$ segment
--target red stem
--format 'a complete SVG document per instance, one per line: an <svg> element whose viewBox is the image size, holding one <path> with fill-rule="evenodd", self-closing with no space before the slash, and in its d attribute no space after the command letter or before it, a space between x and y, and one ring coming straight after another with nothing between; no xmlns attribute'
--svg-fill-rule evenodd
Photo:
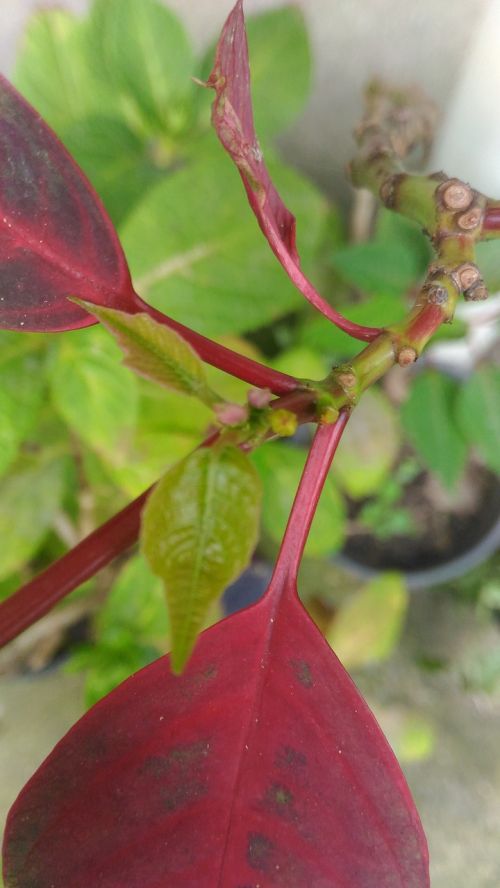
<svg viewBox="0 0 500 888"><path fill-rule="evenodd" d="M73 590L91 577L114 558L132 545L139 535L141 510L152 488L149 488L120 512L94 531L66 554L0 604L0 648L43 616L56 604Z"/></svg>
<svg viewBox="0 0 500 888"><path fill-rule="evenodd" d="M487 206L483 217L482 230L483 232L492 231L500 231L500 205L493 205L489 207Z"/></svg>
<svg viewBox="0 0 500 888"><path fill-rule="evenodd" d="M349 418L348 411L342 411L334 424L318 426L306 462L288 521L269 588L283 588L288 582L296 580L303 552L321 493L335 453Z"/></svg>
<svg viewBox="0 0 500 888"><path fill-rule="evenodd" d="M146 312L155 320L176 331L194 348L203 361L252 385L261 388L269 388L274 394L279 395L294 391L299 385L298 381L292 376L270 368L250 358L244 356L194 331L169 317L142 300L138 294L134 294L135 302L138 312Z"/></svg>
<svg viewBox="0 0 500 888"><path fill-rule="evenodd" d="M314 307L340 329L352 337L365 342L371 342L381 333L381 329L359 325L347 319L324 300L301 270L290 254L274 226L264 214L260 213L258 217L265 235L272 250L295 286Z"/></svg>

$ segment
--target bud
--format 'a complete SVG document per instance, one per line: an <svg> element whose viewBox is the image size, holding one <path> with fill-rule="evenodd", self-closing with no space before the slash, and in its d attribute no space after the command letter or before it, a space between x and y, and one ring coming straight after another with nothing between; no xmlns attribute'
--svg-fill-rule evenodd
<svg viewBox="0 0 500 888"><path fill-rule="evenodd" d="M231 427L241 425L247 421L248 417L248 410L247 406L227 402L214 405L214 412L219 422L223 425Z"/></svg>
<svg viewBox="0 0 500 888"><path fill-rule="evenodd" d="M250 406L257 409L265 409L271 401L273 397L272 393L268 388L261 389L255 388L248 391L247 395L247 399Z"/></svg>
<svg viewBox="0 0 500 888"><path fill-rule="evenodd" d="M278 435L285 437L294 435L297 429L298 423L296 415L290 411L283 409L277 409L271 411L269 420L271 429Z"/></svg>

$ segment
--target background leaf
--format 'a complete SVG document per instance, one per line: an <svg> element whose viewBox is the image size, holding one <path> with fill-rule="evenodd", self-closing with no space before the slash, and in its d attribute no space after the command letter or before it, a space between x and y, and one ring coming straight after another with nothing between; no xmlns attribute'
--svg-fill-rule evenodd
<svg viewBox="0 0 500 888"><path fill-rule="evenodd" d="M490 469L495 472L500 472L500 366L488 365L476 369L458 392L456 402L456 415L462 434L469 444L477 447L481 455Z"/></svg>
<svg viewBox="0 0 500 888"><path fill-rule="evenodd" d="M340 607L327 634L327 639L346 669L356 668L375 661L385 660L391 655L400 637L408 604L408 596L403 579L397 574L386 573L369 582L364 588L350 596Z"/></svg>
<svg viewBox="0 0 500 888"><path fill-rule="evenodd" d="M2 542L0 549L0 580L24 565L35 553L43 541L60 506L64 494L68 467L67 461L63 459L54 459L35 466L21 467L0 482L0 538Z"/></svg>
<svg viewBox="0 0 500 888"><path fill-rule="evenodd" d="M51 391L53 402L58 412L71 429L93 449L119 463L122 458L136 422L137 406L137 382L133 374L119 363L120 351L103 329L77 332L61 341L51 369Z"/></svg>
<svg viewBox="0 0 500 888"><path fill-rule="evenodd" d="M416 450L424 460L427 467L436 473L447 488L453 488L463 471L467 457L467 446L454 420L454 403L458 390L457 383L435 371L429 370L419 375L412 383L408 400L403 404L401 414L403 426Z"/></svg>
<svg viewBox="0 0 500 888"><path fill-rule="evenodd" d="M287 278L269 249L248 209L239 177L227 164L221 152L209 144L202 156L152 189L128 219L122 232L122 241L129 260L136 287L142 297L179 321L211 336L232 335L254 329L301 305L301 297ZM303 254L305 263L311 260L325 214L325 204L316 191L295 173L285 169L280 176L285 194L288 186L297 198L297 210L307 216L308 222L304 227ZM165 225L165 218L175 219L175 224Z"/></svg>
<svg viewBox="0 0 500 888"><path fill-rule="evenodd" d="M167 132L176 132L186 124L189 111L188 97L195 89L191 79L194 63L186 33L180 21L170 9L155 0L94 0L89 22L89 40L94 48L96 68L102 81L108 82L132 121L138 120L145 129L158 127Z"/></svg>
<svg viewBox="0 0 500 888"><path fill-rule="evenodd" d="M354 411L344 434L342 443L336 455L333 473L340 485L348 495L355 499L361 498L377 492L387 477L397 457L401 442L401 434L398 417L388 398L379 389L371 389L365 393Z"/></svg>
<svg viewBox="0 0 500 888"><path fill-rule="evenodd" d="M253 453L252 458L260 474L263 485L263 501L262 520L265 531L276 544L280 543L283 535L306 458L306 450L277 442L272 442L261 447ZM306 555L315 556L331 554L340 548L344 541L346 516L343 501L330 476L326 483L319 502L305 549Z"/></svg>
<svg viewBox="0 0 500 888"><path fill-rule="evenodd" d="M247 564L256 542L260 501L258 477L247 456L233 446L200 448L168 472L158 484L149 498L143 513L141 540L143 551L154 572L163 579L169 607L172 631L172 663L175 671L180 671L186 661L210 605Z"/></svg>

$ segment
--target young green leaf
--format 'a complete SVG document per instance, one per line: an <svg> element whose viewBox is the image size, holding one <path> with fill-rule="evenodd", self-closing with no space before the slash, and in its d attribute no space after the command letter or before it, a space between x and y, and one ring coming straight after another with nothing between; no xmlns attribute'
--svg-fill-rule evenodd
<svg viewBox="0 0 500 888"><path fill-rule="evenodd" d="M172 639L172 668L177 672L181 671L193 647L209 606L246 566L256 542L261 494L257 474L247 456L233 446L200 448L168 472L158 484L149 498L143 514L141 539L143 551L154 572L163 579L170 612Z"/></svg>
<svg viewBox="0 0 500 888"><path fill-rule="evenodd" d="M457 393L457 384L450 379L434 371L427 371L416 378L412 385L409 398L403 406L401 415L403 426L416 450L423 458L429 469L437 474L445 486L451 489L458 480L465 466L467 455L467 446L456 424L453 414L454 399Z"/></svg>
<svg viewBox="0 0 500 888"><path fill-rule="evenodd" d="M203 364L194 350L179 334L156 321L145 313L130 314L117 310L103 308L81 300L74 300L91 314L95 315L112 334L125 355L124 364L142 376L175 391L196 397L207 405L211 405L219 399L210 389L207 383Z"/></svg>
<svg viewBox="0 0 500 888"><path fill-rule="evenodd" d="M408 597L404 582L400 575L387 573L381 575L367 584L361 591L350 597L340 609L327 636L327 639L344 666L349 669L388 658L391 654L400 637L408 603Z"/></svg>
<svg viewBox="0 0 500 888"><path fill-rule="evenodd" d="M500 367L492 365L477 369L461 389L457 397L457 418L462 432L469 444L476 446L487 464L493 471L500 472L500 414L498 408L500 401Z"/></svg>

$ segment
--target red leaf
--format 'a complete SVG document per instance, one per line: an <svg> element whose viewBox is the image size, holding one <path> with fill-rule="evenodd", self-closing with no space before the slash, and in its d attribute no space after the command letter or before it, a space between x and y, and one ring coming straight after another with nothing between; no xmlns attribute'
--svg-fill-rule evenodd
<svg viewBox="0 0 500 888"><path fill-rule="evenodd" d="M166 656L144 669L100 702L66 735L19 796L9 816L5 840L5 885L44 888L154 888L264 885L291 888L421 888L428 885L425 839L403 776L386 741L359 693L289 587L277 608L282 589L274 588L262 602L205 632L185 673L180 678L172 676Z"/></svg>
<svg viewBox="0 0 500 888"><path fill-rule="evenodd" d="M295 586L296 572L316 502L348 416L342 414L335 426L319 428L302 478L271 584L264 599L252 608L230 618L204 633L183 676L172 676L167 656L141 671L100 702L68 733L21 793L8 817L4 848L5 888L88 888L138 888L268 886L292 888L425 888L429 885L426 841L403 775L376 722L349 677L299 603Z"/></svg>
<svg viewBox="0 0 500 888"><path fill-rule="evenodd" d="M324 300L300 269L300 262L295 242L295 218L282 201L270 178L255 131L251 101L249 60L242 1L238 0L224 25L217 49L214 67L206 84L217 92L212 114L214 126L221 142L239 170L251 207L270 246L292 281L308 300L337 326L355 338L365 341L372 341L381 331L377 328L360 326L346 319Z"/></svg>
<svg viewBox="0 0 500 888"><path fill-rule="evenodd" d="M114 229L96 193L56 136L38 114L2 76L0 80L0 328L32 331L57 331L87 326L96 320L66 298L71 295L123 310L131 310L133 292L127 264Z"/></svg>

